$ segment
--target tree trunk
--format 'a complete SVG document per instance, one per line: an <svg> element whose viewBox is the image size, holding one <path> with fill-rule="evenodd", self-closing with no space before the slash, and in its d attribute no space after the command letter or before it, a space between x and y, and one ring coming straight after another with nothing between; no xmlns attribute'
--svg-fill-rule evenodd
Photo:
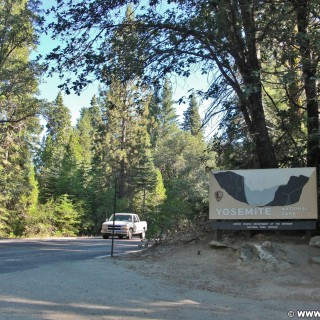
<svg viewBox="0 0 320 320"><path fill-rule="evenodd" d="M317 100L316 79L317 78L316 71L316 63L313 61L309 33L308 35L309 17L309 7L308 5L309 1L293 1L293 5L296 13L298 29L297 40L299 47L301 58L302 69L304 81L304 86L306 98L307 118L307 131L308 135L307 148L307 166L316 167L319 165L320 161L319 134L319 108Z"/></svg>
<svg viewBox="0 0 320 320"><path fill-rule="evenodd" d="M124 157L123 159L124 155L122 153L121 156L119 173L119 177L118 184L119 184L118 191L118 196L119 198L123 198L125 195L125 173L126 165ZM121 121L121 151L125 150L126 146L127 130L126 131L127 123L126 119L123 118Z"/></svg>
<svg viewBox="0 0 320 320"><path fill-rule="evenodd" d="M241 75L242 81L242 87L238 87L237 91L241 106L241 110L254 142L256 152L261 168L277 168L278 164L273 146L269 134L266 122L262 99L261 67L258 55L258 50L256 41L257 35L255 16L256 9L251 0L239 0L239 13L234 10L238 10L234 8L233 14L229 16L230 29L229 34L230 48L232 49L230 52ZM238 23L240 20L242 24L242 29Z"/></svg>
<svg viewBox="0 0 320 320"><path fill-rule="evenodd" d="M271 142L267 127L262 101L261 91L260 89L258 93L252 94L248 97L248 104L247 108L252 111L251 118L251 129L250 131L253 137L255 143L257 156L259 160L260 166L262 168L278 168L278 163L275 154L273 146Z"/></svg>

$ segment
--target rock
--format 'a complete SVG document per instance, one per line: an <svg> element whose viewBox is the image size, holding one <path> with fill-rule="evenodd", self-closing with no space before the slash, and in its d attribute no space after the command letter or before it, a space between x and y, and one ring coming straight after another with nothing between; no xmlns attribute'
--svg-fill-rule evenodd
<svg viewBox="0 0 320 320"><path fill-rule="evenodd" d="M188 244L193 245L198 243L199 241L199 239L190 239L192 240L184 241Z"/></svg>
<svg viewBox="0 0 320 320"><path fill-rule="evenodd" d="M311 263L320 264L320 257L313 257L309 260L311 260Z"/></svg>
<svg viewBox="0 0 320 320"><path fill-rule="evenodd" d="M277 263L277 259L265 248L261 245L259 245L255 244L254 246L253 244L253 251L254 255L255 255L261 260L272 263Z"/></svg>
<svg viewBox="0 0 320 320"><path fill-rule="evenodd" d="M264 246L258 244L246 243L241 247L240 252L240 259L244 261L253 260L251 259L256 258L263 261L274 264L278 264L278 262L276 258L269 252L268 247L272 247L271 243L267 243L266 242Z"/></svg>
<svg viewBox="0 0 320 320"><path fill-rule="evenodd" d="M286 261L283 261L279 263L277 267L281 270L287 270L291 268L292 267L290 263Z"/></svg>
<svg viewBox="0 0 320 320"><path fill-rule="evenodd" d="M314 236L316 237L312 237L310 240L309 245L311 246L320 248L320 236Z"/></svg>
<svg viewBox="0 0 320 320"><path fill-rule="evenodd" d="M208 244L211 244L209 245L215 248L232 248L233 250L237 250L232 246L223 242L218 241L214 240L212 241Z"/></svg>
<svg viewBox="0 0 320 320"><path fill-rule="evenodd" d="M254 256L253 254L251 245L248 243L246 244L244 244L240 249L239 258L244 261L248 261L252 260Z"/></svg>
<svg viewBox="0 0 320 320"><path fill-rule="evenodd" d="M263 246L261 247L271 252L274 250L272 243L273 242L268 241L264 241L261 246Z"/></svg>
<svg viewBox="0 0 320 320"><path fill-rule="evenodd" d="M254 235L253 239L258 242L263 241L267 238L267 235L262 233L257 233L259 234Z"/></svg>

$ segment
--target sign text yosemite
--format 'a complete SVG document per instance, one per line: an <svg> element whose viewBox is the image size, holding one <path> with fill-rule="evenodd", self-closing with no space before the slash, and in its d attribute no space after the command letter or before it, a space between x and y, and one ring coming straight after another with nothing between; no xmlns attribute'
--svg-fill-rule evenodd
<svg viewBox="0 0 320 320"><path fill-rule="evenodd" d="M294 168L292 169L266 169L244 170L220 171L212 171L210 174L210 203L209 218L216 220L233 219L231 220L252 219L318 219L317 206L316 168Z"/></svg>

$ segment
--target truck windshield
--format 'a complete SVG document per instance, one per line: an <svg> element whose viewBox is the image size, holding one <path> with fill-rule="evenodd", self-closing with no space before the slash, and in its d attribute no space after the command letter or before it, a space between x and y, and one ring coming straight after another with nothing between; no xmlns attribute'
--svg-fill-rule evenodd
<svg viewBox="0 0 320 320"><path fill-rule="evenodd" d="M132 217L133 216L129 215L116 214L115 219L117 221L129 221L131 222L132 221ZM113 215L112 215L109 220L110 221L114 220L113 219Z"/></svg>

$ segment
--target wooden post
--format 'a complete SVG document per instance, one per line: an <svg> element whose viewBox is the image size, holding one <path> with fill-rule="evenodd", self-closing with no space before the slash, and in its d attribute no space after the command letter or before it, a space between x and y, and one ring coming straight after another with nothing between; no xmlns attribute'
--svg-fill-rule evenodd
<svg viewBox="0 0 320 320"><path fill-rule="evenodd" d="M222 230L218 229L215 231L214 238L214 240L218 241L222 241Z"/></svg>

